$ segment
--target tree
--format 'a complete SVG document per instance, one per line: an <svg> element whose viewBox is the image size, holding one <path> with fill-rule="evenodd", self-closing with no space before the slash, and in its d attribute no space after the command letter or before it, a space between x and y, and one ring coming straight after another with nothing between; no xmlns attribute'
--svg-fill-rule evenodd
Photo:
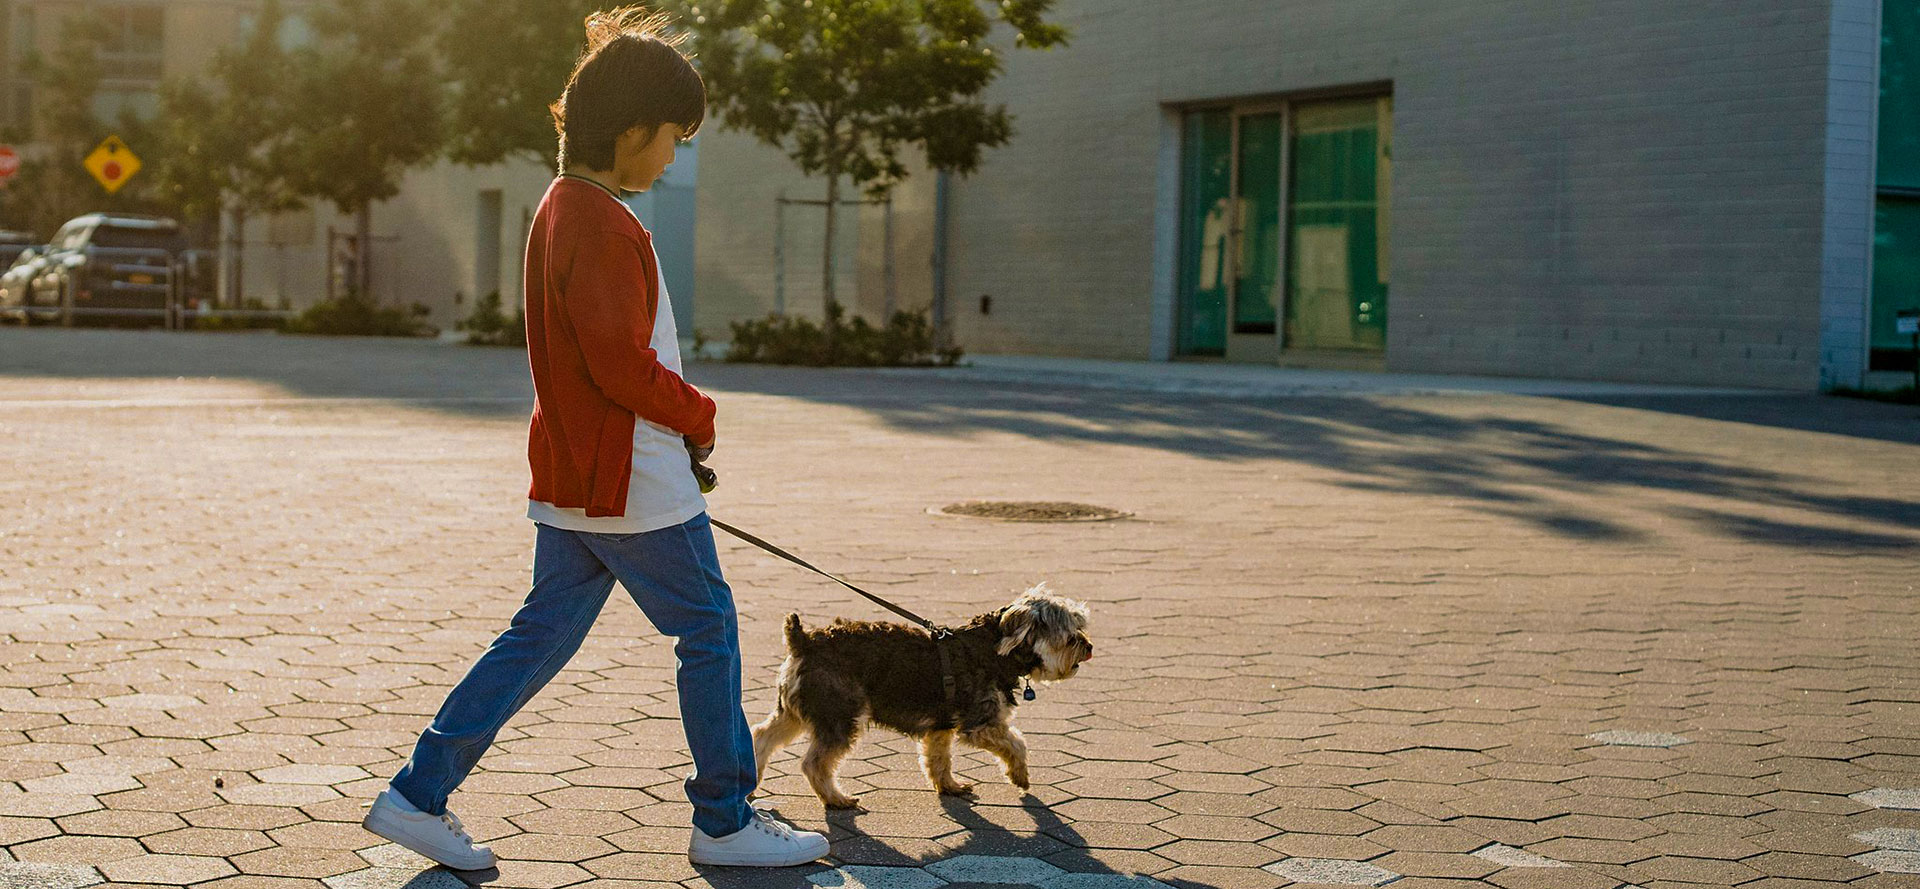
<svg viewBox="0 0 1920 889"><path fill-rule="evenodd" d="M108 133L93 116L94 101L103 72L98 54L107 37L104 26L90 17L74 16L61 20L59 45L51 55L29 54L23 68L35 85L32 138L47 145L43 155L25 160L6 190L10 223L47 236L66 220L99 206L95 196L106 197L81 164L86 154Z"/></svg>
<svg viewBox="0 0 1920 889"><path fill-rule="evenodd" d="M428 47L432 21L425 0L338 0L315 7L313 24L321 40L292 54L291 103L299 111L286 122L285 138L274 143L268 163L287 174L297 194L331 201L340 211L356 217L354 294L369 298L370 206L397 195L405 170L433 159L442 148L444 89Z"/></svg>
<svg viewBox="0 0 1920 889"><path fill-rule="evenodd" d="M253 31L240 43L217 52L208 72L211 87L196 79L170 80L162 85L159 134L161 152L153 177L164 199L190 220L217 219L223 211L228 214L230 238L222 246L222 273L230 276L226 296L235 306L242 303L244 227L250 214L294 210L303 205L290 172L271 163L277 147L287 138L293 112L286 87L292 78L291 59L280 43L279 35L285 15L278 0L267 0L258 13Z"/></svg>
<svg viewBox="0 0 1920 889"><path fill-rule="evenodd" d="M447 154L450 160L469 165L485 165L516 156L550 161L556 156L557 140L547 106L558 97L585 43L582 23L589 13L605 4L591 0L450 0L443 4L437 46L448 89L447 120Z"/></svg>
<svg viewBox="0 0 1920 889"><path fill-rule="evenodd" d="M880 198L908 174L898 155L904 146L920 145L931 167L962 174L977 170L984 149L1005 144L1012 135L1012 121L1004 105L988 106L977 98L1001 69L1001 60L986 42L993 20L977 0L686 0L702 74L723 128L747 132L788 154L805 174L827 177L823 288L828 316L838 315L833 273L836 208L842 176ZM998 17L1014 29L1015 46L1042 49L1066 44L1066 29L1042 21L1054 0L995 0Z"/></svg>
<svg viewBox="0 0 1920 889"><path fill-rule="evenodd" d="M110 195L87 172L83 160L106 136L118 134L149 167L163 160L167 152L153 122L138 115L129 104L121 106L112 121L101 120L96 113L96 100L104 71L99 52L109 44L109 32L100 20L83 14L70 14L60 20L60 40L54 52L46 57L30 53L23 68L34 84L32 132L13 137L42 144L44 151L23 161L20 171L9 182L4 193L7 223L47 236L71 218L90 211L173 213L178 209L152 173L138 174Z"/></svg>

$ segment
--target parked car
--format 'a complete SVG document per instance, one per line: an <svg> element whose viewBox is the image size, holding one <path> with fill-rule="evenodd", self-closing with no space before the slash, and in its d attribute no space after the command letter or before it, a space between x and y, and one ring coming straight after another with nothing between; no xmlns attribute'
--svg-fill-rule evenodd
<svg viewBox="0 0 1920 889"><path fill-rule="evenodd" d="M70 305L75 319L144 319L165 321L177 271L176 257L188 247L184 233L176 221L163 217L129 214L90 213L68 221L52 238L43 261L45 269L29 280L25 310L30 319L44 318L47 308L58 310Z"/></svg>
<svg viewBox="0 0 1920 889"><path fill-rule="evenodd" d="M0 275L0 317L17 318L27 323L43 320L52 320L58 317L58 306L33 310L30 301L32 281L46 270L47 245L32 245L25 248Z"/></svg>
<svg viewBox="0 0 1920 889"><path fill-rule="evenodd" d="M40 242L31 232L7 230L0 230L0 268L11 264L21 253Z"/></svg>

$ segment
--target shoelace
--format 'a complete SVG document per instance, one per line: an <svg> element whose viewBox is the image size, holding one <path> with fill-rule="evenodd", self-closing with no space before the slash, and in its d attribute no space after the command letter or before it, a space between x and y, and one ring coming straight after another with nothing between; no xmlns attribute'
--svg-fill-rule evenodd
<svg viewBox="0 0 1920 889"><path fill-rule="evenodd" d="M770 811L757 808L753 810L755 818L754 823L758 828L784 840L793 840L794 836L792 828L774 818Z"/></svg>
<svg viewBox="0 0 1920 889"><path fill-rule="evenodd" d="M454 834L458 839L471 845L472 841L458 818L449 811L441 816L441 820Z"/></svg>

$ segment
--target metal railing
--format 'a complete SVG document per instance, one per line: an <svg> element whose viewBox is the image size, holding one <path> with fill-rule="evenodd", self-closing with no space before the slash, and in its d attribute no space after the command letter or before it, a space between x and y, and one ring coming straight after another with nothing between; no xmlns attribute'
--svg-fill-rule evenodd
<svg viewBox="0 0 1920 889"><path fill-rule="evenodd" d="M176 260L168 264L163 304L158 307L96 307L75 305L75 278L70 274L61 278L58 324L71 328L76 318L93 317L107 317L160 318L166 330L186 330L191 321L202 319L291 318L297 313L286 310L222 308L210 305L213 301L204 299L185 299L181 286L184 264ZM147 286L114 280L109 286L115 289L135 289ZM31 317L36 307L22 306L23 317Z"/></svg>

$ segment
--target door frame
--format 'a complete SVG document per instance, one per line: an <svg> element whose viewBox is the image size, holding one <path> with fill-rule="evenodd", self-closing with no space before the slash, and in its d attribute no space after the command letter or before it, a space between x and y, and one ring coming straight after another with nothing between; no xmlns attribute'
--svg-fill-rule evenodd
<svg viewBox="0 0 1920 889"><path fill-rule="evenodd" d="M1236 103L1231 106L1232 131L1231 198L1233 211L1230 215L1227 310L1227 360L1232 361L1274 361L1282 347L1285 314L1287 255L1286 221L1291 189L1290 164L1292 117L1292 103L1284 99L1264 99ZM1243 152L1242 148L1243 122L1247 117L1277 113L1279 120L1279 144L1276 197L1279 222L1275 257L1278 269L1270 296L1275 316L1274 327L1271 331L1241 330L1238 321L1246 242Z"/></svg>
<svg viewBox="0 0 1920 889"><path fill-rule="evenodd" d="M1343 86L1167 105L1171 153L1170 171L1175 193L1170 208L1177 218L1184 218L1188 196L1184 172L1189 161L1181 135L1191 114L1209 111L1227 111L1231 120L1230 222L1226 316L1226 361L1240 363L1290 363L1328 351L1291 349L1284 343L1286 308L1291 297L1288 228L1293 185L1292 157L1295 105L1305 102L1397 96L1390 79ZM1244 228L1241 224L1242 161L1240 147L1242 120L1245 116L1277 112L1280 116L1281 134L1278 196L1281 221L1276 257L1280 268L1273 296L1276 328L1270 333L1239 333L1235 329L1240 289ZM1178 279L1187 231L1178 225L1172 227L1169 255L1176 259L1169 266L1174 277L1165 315L1169 318L1168 357L1174 360L1207 360L1206 356L1181 355L1179 351L1182 295L1189 283ZM1367 367L1384 360L1384 349L1377 354L1357 353L1358 359L1338 349L1327 354L1343 367L1356 361Z"/></svg>

